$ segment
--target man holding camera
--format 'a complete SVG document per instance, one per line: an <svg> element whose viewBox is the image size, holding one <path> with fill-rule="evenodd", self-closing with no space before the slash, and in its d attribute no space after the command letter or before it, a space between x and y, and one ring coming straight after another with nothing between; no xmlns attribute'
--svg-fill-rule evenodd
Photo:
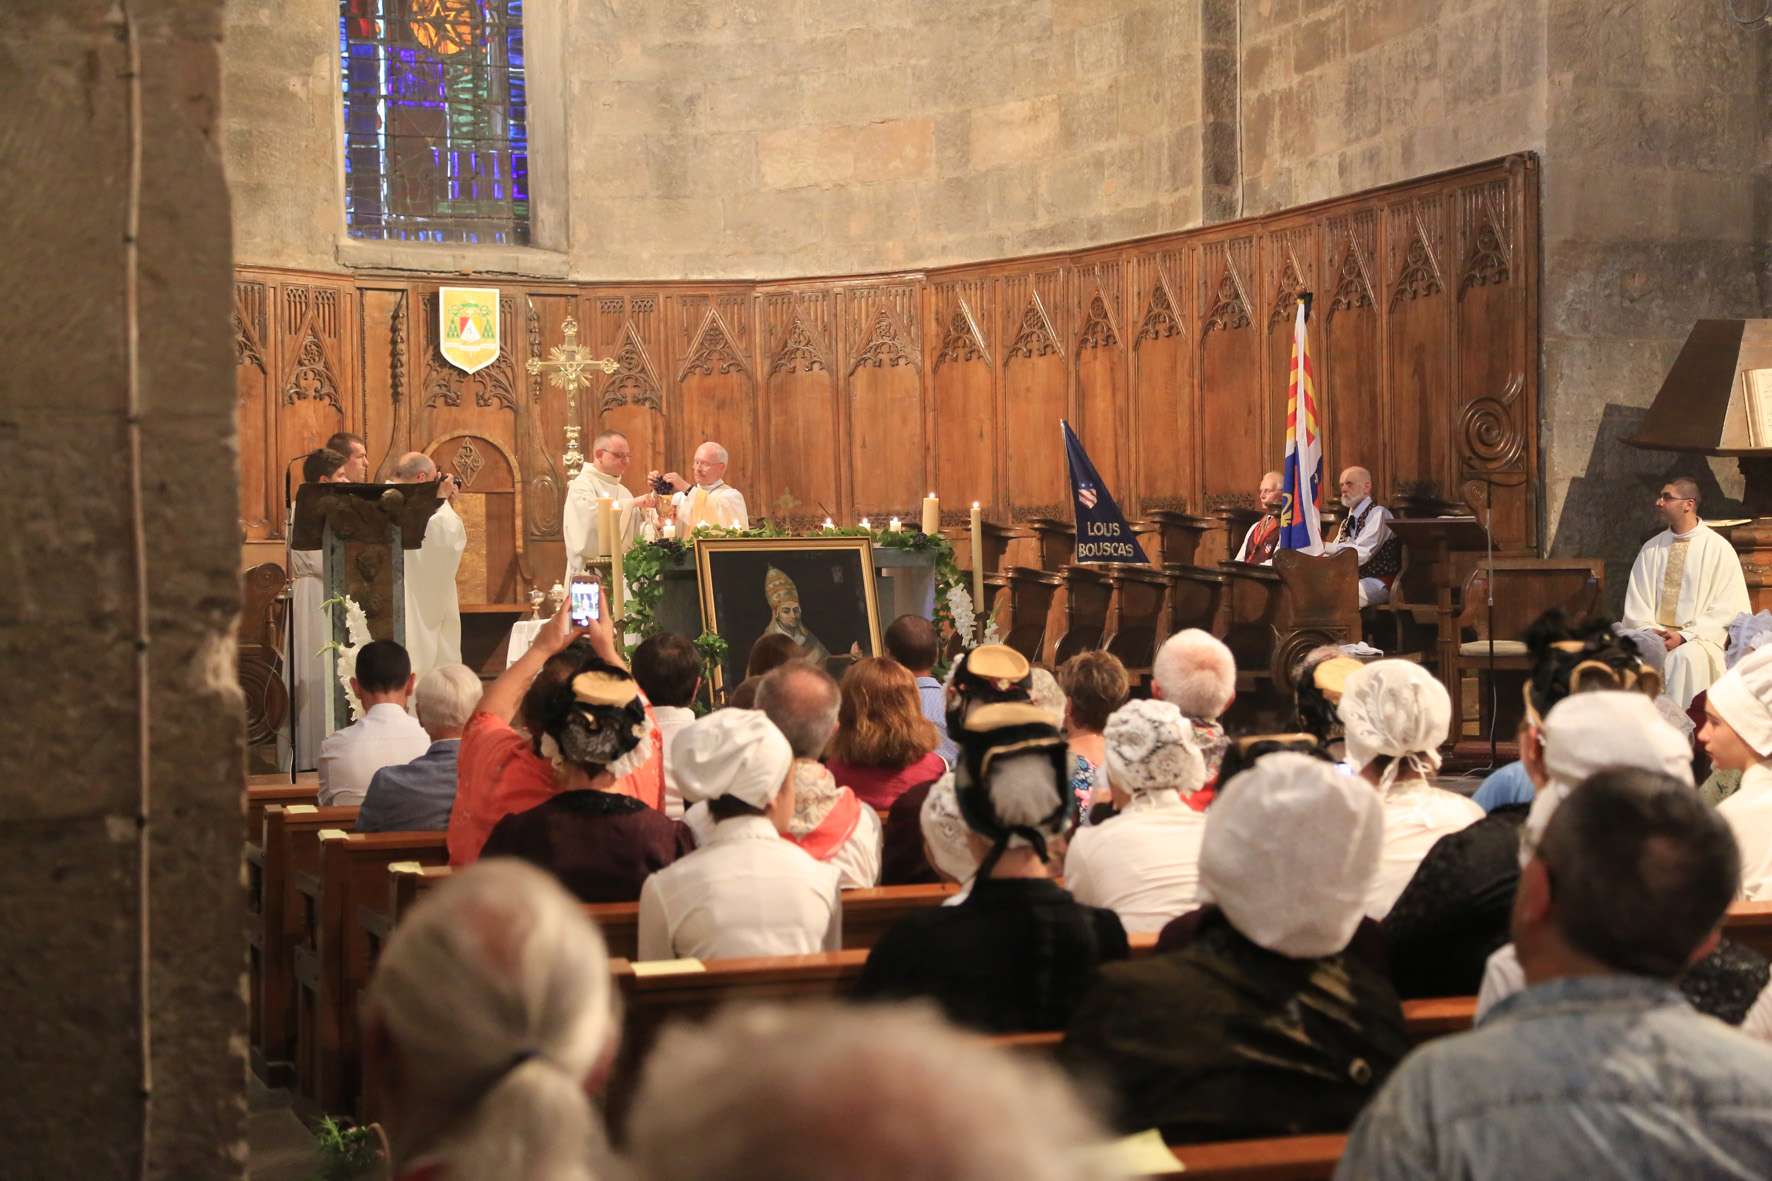
<svg viewBox="0 0 1772 1181"><path fill-rule="evenodd" d="M391 483L435 483L438 496L444 500L428 522L422 546L405 554L405 646L411 658L412 674L420 680L433 668L461 662L461 622L455 577L467 542L466 527L450 503L460 488L457 476L440 474L432 459L415 451L402 456L392 472Z"/></svg>

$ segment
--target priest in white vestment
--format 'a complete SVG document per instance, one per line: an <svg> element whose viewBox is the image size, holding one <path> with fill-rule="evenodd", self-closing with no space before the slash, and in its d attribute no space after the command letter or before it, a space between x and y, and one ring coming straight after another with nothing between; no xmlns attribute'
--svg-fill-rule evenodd
<svg viewBox="0 0 1772 1181"><path fill-rule="evenodd" d="M609 497L619 521L620 545L624 553L639 537L650 536L651 520L658 499L652 492L636 498L621 482L632 458L629 440L619 431L606 431L593 440L591 460L569 484L564 519L564 536L567 553L566 578L582 572L603 553L598 500Z"/></svg>
<svg viewBox="0 0 1772 1181"><path fill-rule="evenodd" d="M1698 515L1697 485L1691 480L1680 478L1667 482L1656 501L1656 511L1668 528L1646 542L1631 570L1622 623L1626 629L1653 631L1668 647L1663 672L1666 693L1684 710L1725 671L1724 657L1728 627L1737 614L1752 612L1739 557L1729 542L1703 524Z"/></svg>
<svg viewBox="0 0 1772 1181"><path fill-rule="evenodd" d="M320 651L332 640L330 617L320 606L325 600L322 550L290 550L294 649L289 663L294 679L294 755L297 771L317 769L320 744L327 735L327 702L331 689L327 659ZM348 483L349 457L328 448L320 448L309 454L303 462L303 483Z"/></svg>
<svg viewBox="0 0 1772 1181"><path fill-rule="evenodd" d="M457 491L454 477L440 477L434 462L420 452L403 456L395 469L393 483L436 483L438 494L444 501L429 519L421 547L404 551L405 646L411 658L412 675L420 680L434 668L462 662L459 600L455 579L467 541L465 525L450 503Z"/></svg>
<svg viewBox="0 0 1772 1181"><path fill-rule="evenodd" d="M696 483L692 486L676 472L665 473L662 478L675 490L671 502L674 507L678 540L687 541L697 526L706 525L738 530L750 528L744 495L723 481L728 462L728 451L718 443L709 441L700 445L694 454L692 467ZM653 471L648 478L659 478L659 473Z"/></svg>

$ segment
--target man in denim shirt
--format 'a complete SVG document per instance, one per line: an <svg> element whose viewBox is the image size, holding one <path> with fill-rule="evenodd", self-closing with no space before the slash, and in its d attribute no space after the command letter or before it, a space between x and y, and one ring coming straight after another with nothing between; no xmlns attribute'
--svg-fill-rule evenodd
<svg viewBox="0 0 1772 1181"><path fill-rule="evenodd" d="M1444 1178L1762 1178L1772 1174L1772 1050L1694 1011L1670 981L1717 943L1719 924L1735 892L1740 860L1728 827L1685 783L1654 772L1618 769L1599 773L1574 790L1553 816L1521 878L1511 928L1529 987L1497 1005L1477 1031L1430 1044L1407 1058L1355 1126L1335 1177L1349 1179Z"/></svg>

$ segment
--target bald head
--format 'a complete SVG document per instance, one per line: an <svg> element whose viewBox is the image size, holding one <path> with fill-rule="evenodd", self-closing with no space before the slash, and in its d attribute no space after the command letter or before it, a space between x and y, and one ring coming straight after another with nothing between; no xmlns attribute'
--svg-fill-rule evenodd
<svg viewBox="0 0 1772 1181"><path fill-rule="evenodd" d="M392 483L414 483L432 481L437 479L437 469L435 463L425 454L418 452L409 452L402 456L396 464L392 473Z"/></svg>
<svg viewBox="0 0 1772 1181"><path fill-rule="evenodd" d="M1284 502L1284 478L1280 471L1270 471L1263 476L1258 491L1258 501L1265 512L1278 513Z"/></svg>
<svg viewBox="0 0 1772 1181"><path fill-rule="evenodd" d="M823 669L795 660L764 675L756 689L755 705L787 738L796 759L816 759L822 754L837 726L841 695L837 684Z"/></svg>
<svg viewBox="0 0 1772 1181"><path fill-rule="evenodd" d="M723 479L728 465L728 454L726 449L716 442L708 441L703 443L696 449L693 459L693 469L697 483L704 486L712 485Z"/></svg>
<svg viewBox="0 0 1772 1181"><path fill-rule="evenodd" d="M1370 496L1372 491L1372 477L1367 469L1357 466L1352 466L1343 470L1339 479L1339 489L1340 499L1344 506L1352 508L1362 500Z"/></svg>

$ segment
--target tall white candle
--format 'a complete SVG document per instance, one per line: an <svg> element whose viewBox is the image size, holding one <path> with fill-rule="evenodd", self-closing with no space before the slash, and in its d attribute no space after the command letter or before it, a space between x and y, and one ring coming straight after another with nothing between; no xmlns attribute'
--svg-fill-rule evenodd
<svg viewBox="0 0 1772 1181"><path fill-rule="evenodd" d="M979 637L983 636L986 623L984 588L985 571L983 561L982 534L982 515L980 502L973 502L970 515L971 555L973 570L973 592L974 608L977 614L976 623Z"/></svg>
<svg viewBox="0 0 1772 1181"><path fill-rule="evenodd" d="M922 502L922 532L931 535L938 533L940 528L940 514L939 501L932 491Z"/></svg>

